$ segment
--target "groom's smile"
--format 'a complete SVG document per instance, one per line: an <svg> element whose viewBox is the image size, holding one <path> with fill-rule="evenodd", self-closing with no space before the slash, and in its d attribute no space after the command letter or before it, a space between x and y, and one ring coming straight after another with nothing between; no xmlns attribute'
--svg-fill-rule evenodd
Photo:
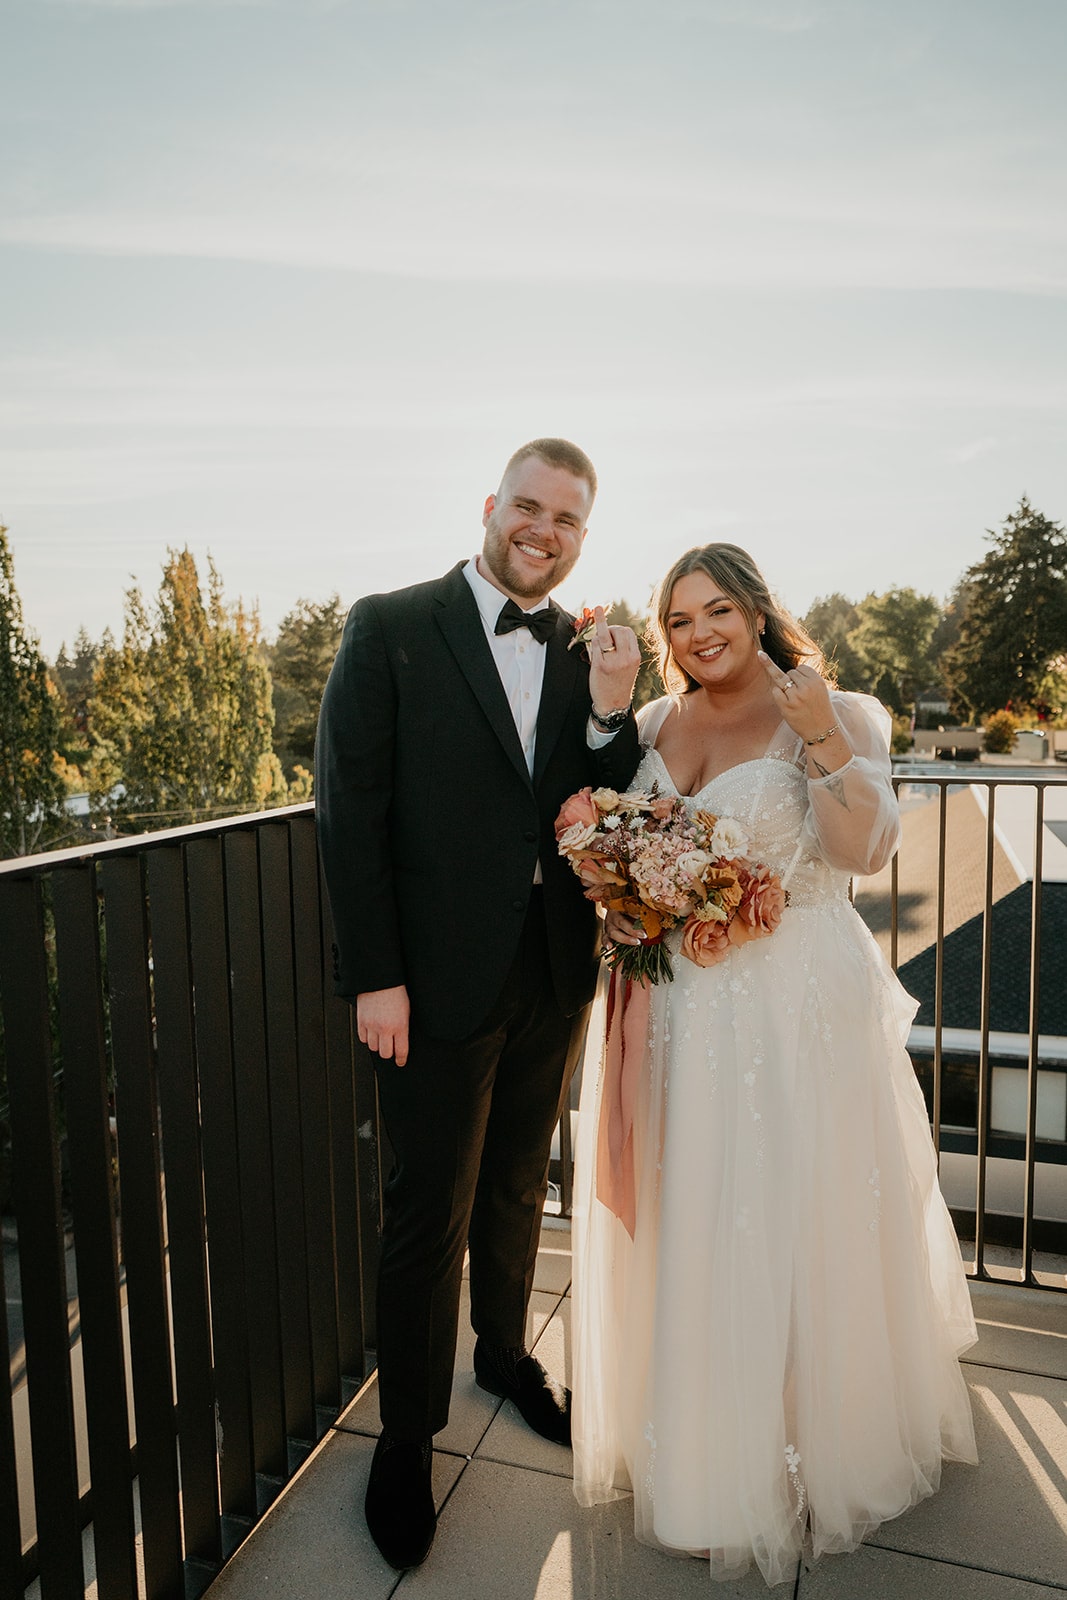
<svg viewBox="0 0 1067 1600"><path fill-rule="evenodd" d="M505 478L496 494L487 497L483 514L485 533L482 558L487 575L505 594L526 606L549 595L578 561L593 496L585 480L532 456L519 463Z"/></svg>

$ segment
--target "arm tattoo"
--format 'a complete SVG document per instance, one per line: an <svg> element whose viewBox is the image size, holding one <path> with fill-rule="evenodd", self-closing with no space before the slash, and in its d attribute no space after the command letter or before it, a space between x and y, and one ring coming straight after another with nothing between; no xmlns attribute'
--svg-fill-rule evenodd
<svg viewBox="0 0 1067 1600"><path fill-rule="evenodd" d="M837 776L833 776L813 755L811 758L812 764L821 778L830 780L827 784L827 789L845 810L850 810L847 797L844 780Z"/></svg>

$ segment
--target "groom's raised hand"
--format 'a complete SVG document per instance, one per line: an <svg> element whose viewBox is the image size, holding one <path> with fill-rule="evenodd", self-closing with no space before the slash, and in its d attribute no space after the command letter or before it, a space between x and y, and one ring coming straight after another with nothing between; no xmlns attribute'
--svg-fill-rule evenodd
<svg viewBox="0 0 1067 1600"><path fill-rule="evenodd" d="M632 699L637 673L641 663L640 648L635 634L630 627L608 625L603 607L594 607L596 633L589 643L590 676L589 685L592 704L595 710L605 713L628 707Z"/></svg>
<svg viewBox="0 0 1067 1600"><path fill-rule="evenodd" d="M356 1001L357 1034L362 1043L386 1060L392 1059L401 1068L408 1060L410 1003L406 987L402 985L386 989L358 994Z"/></svg>

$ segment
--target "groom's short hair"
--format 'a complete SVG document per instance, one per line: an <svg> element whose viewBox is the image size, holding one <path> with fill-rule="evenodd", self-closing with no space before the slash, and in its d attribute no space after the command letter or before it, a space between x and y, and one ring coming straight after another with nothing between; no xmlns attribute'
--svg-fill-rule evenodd
<svg viewBox="0 0 1067 1600"><path fill-rule="evenodd" d="M595 498L598 486L596 472L590 459L581 449L569 441L561 438L541 438L529 442L518 449L509 460L501 481L507 478L511 471L525 460L535 456L551 466L563 469L586 482L590 489L591 499Z"/></svg>

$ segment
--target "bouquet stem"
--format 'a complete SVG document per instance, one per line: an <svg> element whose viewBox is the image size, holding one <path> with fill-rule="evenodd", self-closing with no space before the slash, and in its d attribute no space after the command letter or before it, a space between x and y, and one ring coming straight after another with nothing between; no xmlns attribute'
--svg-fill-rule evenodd
<svg viewBox="0 0 1067 1600"><path fill-rule="evenodd" d="M613 970L618 970L622 977L636 983L647 981L653 985L674 980L674 973L670 953L660 937L637 945L607 944L603 950L604 959Z"/></svg>

